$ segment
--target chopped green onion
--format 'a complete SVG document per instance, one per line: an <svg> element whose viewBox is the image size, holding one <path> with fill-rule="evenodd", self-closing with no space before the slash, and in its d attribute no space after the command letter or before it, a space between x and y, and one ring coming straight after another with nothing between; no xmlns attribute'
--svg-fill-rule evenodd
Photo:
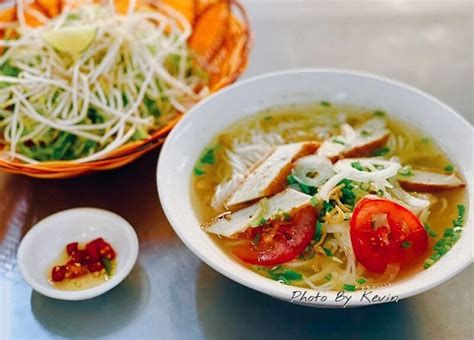
<svg viewBox="0 0 474 340"><path fill-rule="evenodd" d="M398 174L404 176L413 176L414 174L410 165L407 165L398 170Z"/></svg>
<svg viewBox="0 0 474 340"><path fill-rule="evenodd" d="M106 271L107 275L112 275L112 264L111 260L108 259L102 256L101 261Z"/></svg>
<svg viewBox="0 0 474 340"><path fill-rule="evenodd" d="M332 273L330 273L326 275L325 278L327 281L331 281L332 277Z"/></svg>
<svg viewBox="0 0 474 340"><path fill-rule="evenodd" d="M429 258L430 259L427 259L425 260L423 265L425 269L427 269L433 265L435 261L433 261L433 260Z"/></svg>
<svg viewBox="0 0 474 340"><path fill-rule="evenodd" d="M322 101L320 102L321 106L328 107L332 106L331 105L331 103L327 101Z"/></svg>
<svg viewBox="0 0 474 340"><path fill-rule="evenodd" d="M319 205L319 201L317 197L315 196L317 195L313 195L310 199L310 202L313 207L317 207Z"/></svg>
<svg viewBox="0 0 474 340"><path fill-rule="evenodd" d="M424 138L421 138L421 143L424 144L429 144L430 142L430 138L426 137L422 137Z"/></svg>
<svg viewBox="0 0 474 340"><path fill-rule="evenodd" d="M361 136L366 137L370 136L371 134L371 133L365 130L362 130L360 133Z"/></svg>
<svg viewBox="0 0 474 340"><path fill-rule="evenodd" d="M261 237L261 233L259 232L257 232L254 238L251 242L254 246L258 245L260 243Z"/></svg>
<svg viewBox="0 0 474 340"><path fill-rule="evenodd" d="M322 249L323 249L326 255L326 256L331 257L333 257L334 256L331 250L327 248L323 247Z"/></svg>
<svg viewBox="0 0 474 340"><path fill-rule="evenodd" d="M272 116L266 116L265 115L264 120L271 120L272 118Z"/></svg>
<svg viewBox="0 0 474 340"><path fill-rule="evenodd" d="M287 175L287 180L288 184L298 184L298 182L295 177L291 174L288 177Z"/></svg>
<svg viewBox="0 0 474 340"><path fill-rule="evenodd" d="M357 170L362 171L364 170L360 162L352 162L351 164L352 168L356 169Z"/></svg>
<svg viewBox="0 0 474 340"><path fill-rule="evenodd" d="M333 138L333 142L341 145L345 145L345 142L342 141L337 138Z"/></svg>
<svg viewBox="0 0 474 340"><path fill-rule="evenodd" d="M447 173L452 173L454 170L454 166L451 164L449 164L444 167L444 171Z"/></svg>
<svg viewBox="0 0 474 340"><path fill-rule="evenodd" d="M200 162L204 164L211 164L211 165L215 163L215 161L214 148L211 148L207 150L202 157L201 156Z"/></svg>
<svg viewBox="0 0 474 340"><path fill-rule="evenodd" d="M194 173L196 176L200 176L205 174L205 171L202 170L196 167L194 169Z"/></svg>
<svg viewBox="0 0 474 340"><path fill-rule="evenodd" d="M387 154L388 152L389 154L390 149L387 147L384 147L377 149L373 152L373 156L383 156Z"/></svg>
<svg viewBox="0 0 474 340"><path fill-rule="evenodd" d="M407 241L405 241L401 243L401 247L403 248L407 248L411 247L412 243L411 245L411 242Z"/></svg>
<svg viewBox="0 0 474 340"><path fill-rule="evenodd" d="M384 197L384 191L381 189L380 188L377 192L377 196L380 197Z"/></svg>
<svg viewBox="0 0 474 340"><path fill-rule="evenodd" d="M386 113L384 111L380 110L377 110L373 112L374 116L382 117L386 116Z"/></svg>
<svg viewBox="0 0 474 340"><path fill-rule="evenodd" d="M314 236L314 240L319 241L320 241L322 234L322 227L323 229L322 223L318 220L316 223L316 228Z"/></svg>
<svg viewBox="0 0 474 340"><path fill-rule="evenodd" d="M356 291L356 286L348 284L344 284L343 287L344 290L353 292Z"/></svg>
<svg viewBox="0 0 474 340"><path fill-rule="evenodd" d="M355 281L359 284L363 284L367 282L367 279L363 277L360 278Z"/></svg>

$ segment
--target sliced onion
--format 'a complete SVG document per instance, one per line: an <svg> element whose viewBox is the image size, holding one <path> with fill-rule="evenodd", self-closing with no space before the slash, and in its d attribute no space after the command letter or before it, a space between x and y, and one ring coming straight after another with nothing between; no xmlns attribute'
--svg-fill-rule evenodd
<svg viewBox="0 0 474 340"><path fill-rule="evenodd" d="M314 155L310 155L299 159L296 163L293 170L293 175L297 181L305 185L314 187L318 187L322 185L330 178L335 175L335 172L332 164L328 158L322 157Z"/></svg>

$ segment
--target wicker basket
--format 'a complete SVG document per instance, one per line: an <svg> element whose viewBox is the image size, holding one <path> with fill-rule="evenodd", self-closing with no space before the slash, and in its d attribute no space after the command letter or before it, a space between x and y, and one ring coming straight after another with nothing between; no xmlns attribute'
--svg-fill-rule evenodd
<svg viewBox="0 0 474 340"><path fill-rule="evenodd" d="M246 68L251 40L251 35L245 10L237 0L160 0L180 11L193 25L193 32L187 43L208 67L210 92L214 92L236 80ZM102 159L85 163L76 163L72 161L53 161L29 164L18 161L9 161L0 159L0 167L8 172L41 178L68 178L95 171L113 169L128 164L147 152L157 147L163 143L168 133L179 120L183 113L177 113L176 117L144 140L128 143L115 150ZM35 0L28 6L33 6L35 10L40 11L49 17L54 17L60 13L64 0ZM16 7L10 7L0 13L0 22L12 22L16 20ZM126 11L128 4L128 0L114 0L117 11ZM39 25L38 21L33 17L25 18L31 26ZM147 1L152 4L159 0Z"/></svg>

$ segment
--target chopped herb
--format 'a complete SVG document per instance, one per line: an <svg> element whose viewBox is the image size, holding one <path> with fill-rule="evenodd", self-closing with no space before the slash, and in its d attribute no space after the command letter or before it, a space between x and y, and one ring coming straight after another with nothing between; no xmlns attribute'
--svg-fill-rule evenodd
<svg viewBox="0 0 474 340"><path fill-rule="evenodd" d="M403 248L407 248L411 247L412 243L411 245L411 242L407 241L405 241L401 243L401 247Z"/></svg>
<svg viewBox="0 0 474 340"><path fill-rule="evenodd" d="M331 105L331 103L327 101L322 101L321 100L320 105L326 107L330 107Z"/></svg>
<svg viewBox="0 0 474 340"><path fill-rule="evenodd" d="M357 169L355 170L363 171L364 169L361 164L360 162L352 162L351 164L352 168Z"/></svg>
<svg viewBox="0 0 474 340"><path fill-rule="evenodd" d="M157 117L161 115L161 112L157 105L157 103L155 100L148 98L150 97L145 96L143 100L144 103L149 113L154 116Z"/></svg>
<svg viewBox="0 0 474 340"><path fill-rule="evenodd" d="M291 281L295 281L300 280L302 279L302 275L299 273L295 271L287 269L286 268L281 266L277 266L268 271L269 277L276 281L281 281L286 284L290 284Z"/></svg>
<svg viewBox="0 0 474 340"><path fill-rule="evenodd" d="M261 232L257 232L255 235L254 239L250 242L255 246L258 245L260 243L261 237Z"/></svg>
<svg viewBox="0 0 474 340"><path fill-rule="evenodd" d="M0 66L0 74L3 75L13 77L18 77L19 74L21 70L19 68L12 66L7 62ZM6 87L10 85L10 83L6 82L0 82L0 88L2 88Z"/></svg>
<svg viewBox="0 0 474 340"><path fill-rule="evenodd" d="M339 139L337 138L333 138L333 142L341 145L345 145L345 143Z"/></svg>
<svg viewBox="0 0 474 340"><path fill-rule="evenodd" d="M313 207L317 207L319 205L319 201L316 195L314 195L310 198L310 202Z"/></svg>
<svg viewBox="0 0 474 340"><path fill-rule="evenodd" d="M316 228L315 233L313 239L316 241L320 241L320 240L322 236L322 227L323 229L322 223L318 220L316 223Z"/></svg>
<svg viewBox="0 0 474 340"><path fill-rule="evenodd" d="M287 212L283 212L283 219L286 221L290 221L291 219L291 215Z"/></svg>
<svg viewBox="0 0 474 340"><path fill-rule="evenodd" d="M343 287L344 290L353 292L356 291L356 287L353 285L348 284L344 284Z"/></svg>
<svg viewBox="0 0 474 340"><path fill-rule="evenodd" d="M196 167L194 169L194 173L196 176L200 176L205 174L205 171L202 170Z"/></svg>
<svg viewBox="0 0 474 340"><path fill-rule="evenodd" d="M360 278L355 281L359 284L363 284L367 282L367 279L363 277Z"/></svg>
<svg viewBox="0 0 474 340"><path fill-rule="evenodd" d="M412 170L413 170L411 166L409 165L407 165L398 170L398 174L404 176L413 176L414 174Z"/></svg>
<svg viewBox="0 0 474 340"><path fill-rule="evenodd" d="M348 205L353 206L354 206L356 198L356 196L353 192L353 186L351 181L346 179L344 179L338 183L338 185L343 184L344 184L344 186L341 190L341 194L342 194L341 198L341 202Z"/></svg>
<svg viewBox="0 0 474 340"><path fill-rule="evenodd" d="M335 256L334 255L330 249L324 247L321 249L323 249L326 255L326 256L331 257Z"/></svg>
<svg viewBox="0 0 474 340"><path fill-rule="evenodd" d="M329 212L335 207L336 203L334 200L329 200L331 201L323 201L323 205L321 210L320 211L319 218L318 218L320 221L324 221L325 216L327 212Z"/></svg>
<svg viewBox="0 0 474 340"><path fill-rule="evenodd" d="M366 137L370 136L372 134L368 131L364 130L363 129L360 133L361 136Z"/></svg>
<svg viewBox="0 0 474 340"><path fill-rule="evenodd" d="M449 173L449 174L454 172L454 166L451 164L449 164L444 167L444 171L447 173Z"/></svg>
<svg viewBox="0 0 474 340"><path fill-rule="evenodd" d="M359 186L361 190L365 191L369 191L370 189L370 183L365 182L361 182Z"/></svg>
<svg viewBox="0 0 474 340"><path fill-rule="evenodd" d="M380 189L377 191L377 196L380 197L384 197L384 191Z"/></svg>
<svg viewBox="0 0 474 340"><path fill-rule="evenodd" d="M266 116L265 115L264 120L271 120L272 118L272 116Z"/></svg>
<svg viewBox="0 0 474 340"><path fill-rule="evenodd" d="M291 174L288 177L287 175L287 180L288 184L298 184L298 182L295 177Z"/></svg>
<svg viewBox="0 0 474 340"><path fill-rule="evenodd" d="M332 273L330 273L326 275L325 278L327 281L331 281L332 277Z"/></svg>
<svg viewBox="0 0 474 340"><path fill-rule="evenodd" d="M441 239L437 241L433 248L433 254L429 258L425 260L424 264L424 268L427 269L444 255L460 238L459 233L462 232L462 226L464 221L465 209L465 205L458 205L458 215L456 219L452 221L453 228L446 228ZM425 229L431 237L436 237L437 233L430 228L428 224L424 224Z"/></svg>
<svg viewBox="0 0 474 340"><path fill-rule="evenodd" d="M422 144L429 144L431 140L429 139L431 138L426 137L422 137L424 138L420 138L422 139L420 140Z"/></svg>
<svg viewBox="0 0 474 340"><path fill-rule="evenodd" d="M211 165L215 163L215 161L214 148L210 148L204 153L200 160L201 163L204 164L209 164Z"/></svg>
<svg viewBox="0 0 474 340"><path fill-rule="evenodd" d="M254 221L251 223L253 227L261 226L265 225L267 222L267 220L263 217L259 217L261 218L256 221Z"/></svg>
<svg viewBox="0 0 474 340"><path fill-rule="evenodd" d="M390 149L387 147L384 147L377 149L373 152L373 156L383 156L387 154L388 152L389 154Z"/></svg>
<svg viewBox="0 0 474 340"><path fill-rule="evenodd" d="M309 195L315 195L317 192L317 188L315 187L306 185L302 183L298 183L299 186L303 193L305 193Z"/></svg>
<svg viewBox="0 0 474 340"><path fill-rule="evenodd" d="M377 110L373 112L374 116L382 117L386 116L386 113L384 111L380 110Z"/></svg>
<svg viewBox="0 0 474 340"><path fill-rule="evenodd" d="M102 257L101 261L106 271L107 275L112 275L112 262L108 259L104 257Z"/></svg>
<svg viewBox="0 0 474 340"><path fill-rule="evenodd" d="M432 229L431 228L427 223L422 224L424 225L425 230L430 237L434 237L433 238L438 236L437 232Z"/></svg>

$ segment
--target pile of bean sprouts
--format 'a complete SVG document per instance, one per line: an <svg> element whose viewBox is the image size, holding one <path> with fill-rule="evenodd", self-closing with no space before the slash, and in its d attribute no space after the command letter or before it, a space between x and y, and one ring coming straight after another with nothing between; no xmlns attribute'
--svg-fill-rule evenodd
<svg viewBox="0 0 474 340"><path fill-rule="evenodd" d="M197 66L187 44L191 31L191 26L182 14L163 4L159 4L156 11L145 8L135 11L135 2L131 1L126 15L117 14L112 1L98 5L84 1L79 7L66 4L60 15L52 20L33 9L27 9L20 0L17 5L17 22L13 24L1 24L6 36L0 41L0 118L0 144L4 145L1 158L32 163L48 160L69 159L78 163L88 162L103 158L109 153L130 141L144 139L174 117L179 112L185 112L208 92L206 73ZM71 55L55 50L42 36L43 32L74 25L92 25L96 27L96 37L88 48L77 55ZM26 25L25 16L26 11L41 22L41 26L33 28ZM58 149L48 153L43 151L55 143ZM1 71L6 67L17 71L12 75ZM38 155L40 151L48 156Z"/></svg>

